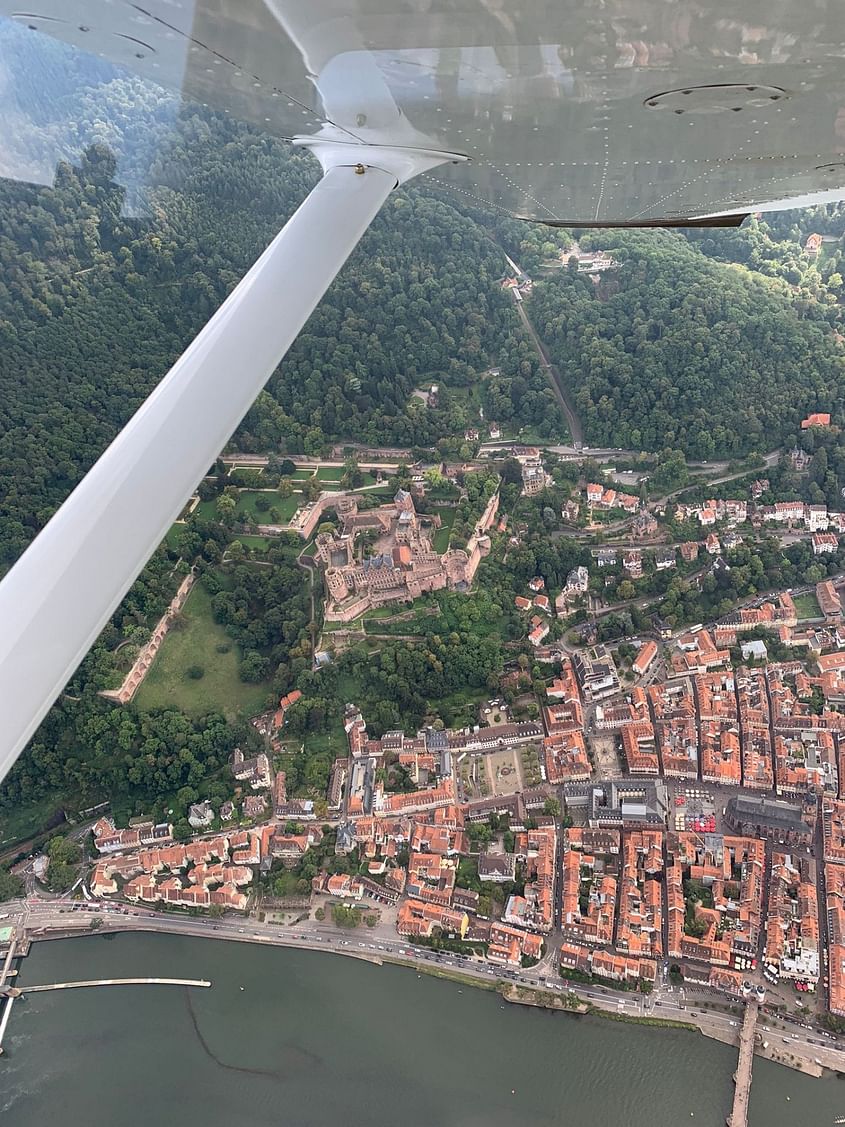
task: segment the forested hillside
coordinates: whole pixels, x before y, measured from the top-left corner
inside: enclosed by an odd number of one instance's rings
[[[68,52],[55,43],[57,100],[54,117],[74,117],[66,148],[76,139],[104,138],[57,167],[52,187],[0,180],[0,467],[0,569],[17,555],[307,194],[320,172],[313,158],[197,107],[180,109],[162,93],[133,79],[70,67]],[[479,384],[487,416],[558,440],[566,435],[559,411],[499,280],[505,268],[504,256],[482,227],[447,204],[413,188],[395,194],[327,295],[238,434],[240,448],[315,453],[336,439],[425,446],[458,434],[478,419],[477,407],[468,408],[466,389]],[[410,399],[414,387],[434,382],[443,386],[438,408],[422,410]],[[10,55],[24,84],[27,38],[18,36]],[[38,120],[33,147],[42,163],[48,141]],[[490,366],[501,371],[480,381]],[[15,33],[3,25],[0,39]]]
[[[692,458],[709,459],[774,448],[797,429],[802,416],[816,409],[841,415],[845,397],[845,356],[831,329],[832,307],[810,299],[798,301],[786,283],[707,258],[681,235],[667,232],[619,233],[595,235],[591,243],[609,250],[620,264],[597,284],[567,267],[543,277],[531,299],[529,310],[572,394],[590,444],[652,450],[679,448]]]

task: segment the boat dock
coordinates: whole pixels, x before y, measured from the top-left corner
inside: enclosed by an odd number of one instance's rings
[[[3,1042],[15,1000],[24,995],[51,991],[106,986],[153,985],[182,986],[204,988],[208,988],[212,985],[211,981],[168,978],[131,978],[77,981],[17,987],[10,985],[9,981],[17,972],[12,967],[13,960],[27,954],[29,947],[29,939],[25,937],[20,940],[17,935],[12,935],[0,972],[0,1003],[3,1007],[0,1017],[0,1056],[3,1052]]]
[[[149,984],[197,987],[209,988],[213,984],[207,980],[189,980],[165,978],[126,978],[124,979],[76,981],[60,983],[26,986],[20,988],[20,993],[25,994],[68,989],[104,986],[144,985]]]

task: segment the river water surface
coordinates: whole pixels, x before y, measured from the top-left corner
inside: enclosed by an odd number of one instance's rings
[[[0,1110],[3,1127],[150,1127],[214,1127],[225,1124],[240,1127],[542,1127],[553,1125],[598,1127],[723,1127],[731,1102],[736,1050],[693,1033],[620,1024],[599,1018],[570,1016],[507,1005],[494,994],[389,966],[380,967],[341,956],[179,936],[128,934],[36,943],[22,964],[20,984],[116,977],[208,978],[212,989],[153,986],[106,987],[34,995],[15,1003],[0,1064]],[[830,1127],[845,1110],[845,1081],[812,1079],[755,1058],[749,1127]]]

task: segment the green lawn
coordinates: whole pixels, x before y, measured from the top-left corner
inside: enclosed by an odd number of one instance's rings
[[[334,621],[326,621],[323,623],[322,630],[327,633],[343,630],[361,630],[364,626],[364,616],[359,616],[358,618],[346,623]]]
[[[441,528],[436,531],[434,535],[433,544],[434,550],[440,554],[445,553],[448,548],[451,532],[455,519],[457,510],[453,507],[438,507],[435,511],[440,515],[442,523]]]
[[[256,507],[256,502],[262,497],[269,501],[270,506],[278,511],[281,523],[288,522],[302,502],[302,495],[294,495],[288,498],[281,498],[277,492],[245,491],[240,492],[236,513],[241,518],[259,524],[275,523],[268,511],[259,511]]]
[[[794,596],[798,621],[802,620],[823,617],[818,601],[814,593],[810,592],[805,594]]]
[[[138,709],[142,711],[164,708],[175,708],[193,715],[201,715],[210,711],[221,711],[232,721],[239,716],[249,716],[260,711],[268,691],[267,683],[256,685],[245,684],[238,676],[239,651],[221,626],[214,622],[211,610],[211,598],[202,583],[198,582],[193,589],[183,609],[184,626],[180,629],[170,630],[153,665],[135,699]],[[204,676],[198,680],[188,679],[187,670],[194,665],[204,667]],[[227,653],[217,653],[217,647],[225,644],[230,647]]]
[[[316,475],[319,481],[332,481],[339,482],[344,475],[346,469],[342,466],[334,466],[330,467],[320,467],[317,471]]]
[[[237,537],[245,547],[250,547],[256,551],[261,552],[265,552],[272,541],[272,537],[258,535],[244,534]]]
[[[459,404],[465,407],[474,419],[478,419],[480,409],[483,405],[483,398],[481,380],[464,387],[454,387],[441,383],[447,392],[450,403],[454,406]],[[473,421],[472,425],[481,430],[484,425]]]
[[[338,726],[327,731],[316,733],[308,733],[304,738],[306,751],[313,754],[324,753],[329,753],[335,756],[345,756],[348,752],[348,741],[342,726]]]
[[[294,480],[304,481],[313,476],[313,469],[296,469],[292,475],[287,475]]]

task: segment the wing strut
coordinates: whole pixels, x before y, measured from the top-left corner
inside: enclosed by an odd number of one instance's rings
[[[453,155],[314,144],[325,174],[319,183],[0,584],[0,781],[5,775],[255,399],[392,190],[411,175],[449,159]]]

